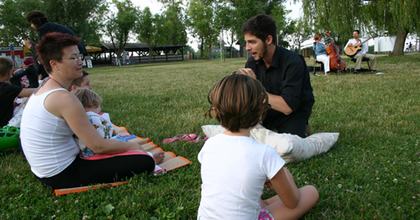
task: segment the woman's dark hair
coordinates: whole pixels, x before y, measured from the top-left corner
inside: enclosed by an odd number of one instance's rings
[[[48,18],[46,16],[42,11],[36,10],[34,11],[32,11],[27,14],[26,19],[28,22],[33,24],[37,27],[40,28],[44,23],[48,22]]]
[[[271,35],[273,40],[273,44],[276,45],[277,43],[277,33],[275,21],[273,20],[271,16],[264,14],[260,14],[251,18],[244,23],[241,30],[242,35],[249,33],[250,34],[254,35],[258,38],[265,42],[268,36]]]
[[[206,117],[212,118],[213,107],[216,111],[216,115],[215,117],[223,127],[233,132],[237,132],[242,128],[246,129],[253,127],[258,124],[258,122],[264,119],[266,111],[270,108],[268,101],[268,96],[265,89],[260,82],[247,75],[236,74],[225,77],[215,84],[209,92],[207,97],[209,102],[211,105],[210,109],[206,112]]]
[[[41,58],[41,61],[47,73],[51,73],[52,69],[50,62],[52,60],[57,60],[58,62],[62,62],[63,48],[80,44],[80,38],[68,34],[53,32],[45,35],[41,39],[36,46],[37,56]]]

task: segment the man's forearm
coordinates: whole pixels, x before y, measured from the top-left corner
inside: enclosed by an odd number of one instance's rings
[[[268,93],[269,99],[269,104],[270,104],[272,109],[279,111],[285,114],[286,115],[290,115],[293,111],[286,102],[281,96],[275,95]]]

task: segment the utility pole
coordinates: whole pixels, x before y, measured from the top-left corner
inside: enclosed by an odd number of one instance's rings
[[[223,44],[222,46],[223,42],[222,44],[223,40],[223,29],[221,32],[222,36],[220,40],[220,54],[221,62],[223,62]]]

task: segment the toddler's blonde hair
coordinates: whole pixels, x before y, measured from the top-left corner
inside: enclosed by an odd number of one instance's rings
[[[96,107],[94,108],[101,106],[103,101],[101,97],[96,93],[86,88],[79,88],[81,89],[77,89],[71,92],[72,93],[79,99],[82,104],[84,108],[89,108]]]

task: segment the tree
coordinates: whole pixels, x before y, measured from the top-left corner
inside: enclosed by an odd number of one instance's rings
[[[138,26],[138,32],[139,34],[137,38],[140,41],[148,44],[149,50],[149,64],[151,61],[152,54],[153,52],[153,48],[162,43],[164,39],[163,34],[163,21],[162,16],[157,14],[153,15],[150,11],[149,7],[146,7],[143,11],[140,17],[140,22]]]
[[[278,5],[273,8],[272,12],[272,16],[276,23],[278,34],[278,42],[277,40],[278,45],[285,47],[289,47],[290,43],[288,41],[284,41],[286,37],[291,35],[295,32],[296,28],[296,21],[291,19],[286,18],[287,14],[289,14],[291,10],[286,10],[284,5]]]
[[[418,32],[420,25],[419,15],[420,13],[420,1],[416,0],[378,0],[374,1],[370,1],[367,5],[368,18],[372,20],[373,25],[375,25],[376,29],[383,31],[388,31],[388,33],[392,35],[396,34],[396,39],[393,50],[392,55],[396,55],[399,56],[404,54],[405,41],[408,33],[414,33]]]
[[[187,41],[187,35],[184,15],[183,11],[181,7],[183,1],[167,0],[159,0],[165,4],[167,9],[162,13],[163,27],[165,31],[163,34],[163,41],[165,44],[178,45],[186,45]]]
[[[208,46],[208,53],[209,51],[208,59],[211,59],[211,48],[213,44],[217,41],[217,36],[220,34],[215,25],[215,14],[213,8],[213,1],[207,1],[191,0],[188,7],[187,11],[187,15],[189,19],[188,26],[191,28],[193,37],[199,37],[201,42],[200,49],[201,57],[203,57],[204,45]]]
[[[0,6],[0,41],[1,45],[10,45],[12,42],[15,46],[19,45],[23,45],[22,43],[24,39],[28,39],[32,40],[36,42],[38,39],[38,34],[34,29],[30,27],[30,24],[26,21],[25,16],[29,12],[28,8],[34,8],[38,5],[41,4],[41,0],[2,0]]]
[[[79,37],[81,37],[84,44],[93,43],[99,43],[101,24],[103,20],[102,16],[107,9],[105,0],[57,0],[53,1],[37,0],[0,0],[0,27],[2,30],[0,33],[0,42],[3,44],[13,43],[17,45],[22,44],[22,40],[25,39],[33,40],[34,42],[38,41],[38,34],[35,30],[31,28],[29,23],[25,19],[28,12],[35,10],[42,10],[47,16],[50,22],[59,23],[68,27],[74,31]]]
[[[235,25],[236,19],[233,15],[235,10],[231,6],[223,5],[223,4],[217,6],[216,16],[216,20],[215,21],[217,25],[215,25],[220,29],[222,33],[225,31],[228,33],[228,43],[230,47],[230,51],[232,51],[232,47],[233,45],[237,40],[234,27]],[[233,57],[233,53],[231,53],[231,58]]]
[[[110,15],[109,19],[106,24],[106,30],[111,39],[114,49],[118,59],[120,59],[122,54],[124,50],[130,34],[136,27],[136,22],[138,19],[138,9],[132,5],[131,0],[124,0],[120,2],[116,0],[113,0],[113,4],[117,7],[118,12]]]
[[[61,24],[66,26],[75,32],[82,40],[85,45],[92,44],[97,44],[100,42],[101,34],[99,30],[103,29],[104,25],[104,14],[106,14],[108,7],[106,0],[56,0],[52,1],[44,1],[44,3],[41,10],[47,15],[49,21]]]
[[[309,21],[303,17],[300,17],[297,21],[295,30],[291,35],[293,40],[293,44],[298,46],[299,52],[301,49],[301,44],[305,41],[309,39],[312,35],[313,31],[311,26],[309,25]]]

